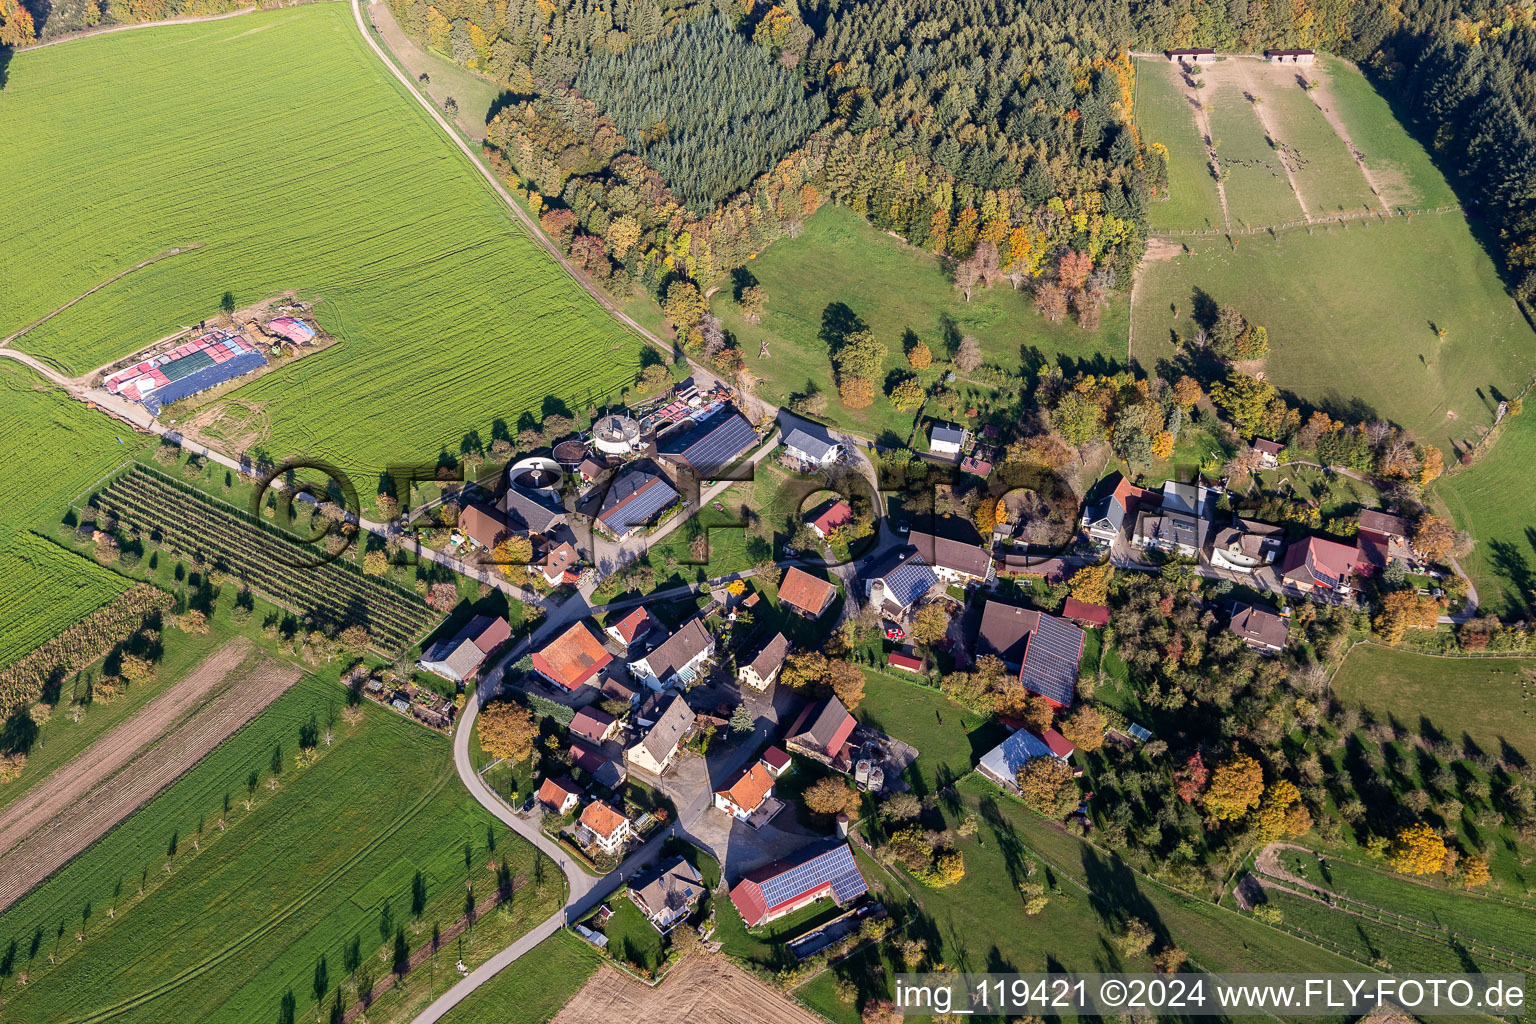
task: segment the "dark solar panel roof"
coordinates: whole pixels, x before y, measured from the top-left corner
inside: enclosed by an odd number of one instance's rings
[[[1027,644],[1020,680],[1026,688],[1064,707],[1072,703],[1083,644],[1083,631],[1074,625],[1054,616],[1041,614],[1038,624]]]
[[[660,450],[665,454],[676,456],[684,460],[698,473],[710,476],[729,466],[756,444],[758,437],[751,425],[731,407],[726,406],[697,422],[694,426],[662,440]]]
[[[930,566],[919,556],[915,556],[885,576],[885,585],[888,592],[904,607],[910,605],[939,583],[939,579]]]
[[[618,481],[609,496],[614,502],[599,516],[605,524],[617,534],[623,534],[636,527],[643,525],[678,499],[678,494],[666,481],[659,477],[652,476],[635,482],[638,486],[620,491]]]
[[[835,899],[841,903],[867,892],[867,884],[859,872],[850,849],[845,843],[836,847],[779,873],[761,882],[760,887],[766,904],[770,909],[792,900],[829,882]]]
[[[264,356],[258,352],[245,352],[220,363],[213,363],[210,357],[208,364],[168,384],[147,396],[142,404],[152,415],[157,415],[162,407],[232,379],[254,371],[267,364]],[[183,362],[192,357],[187,357],[177,362]]]
[[[197,371],[215,365],[215,359],[205,348],[166,363],[160,367],[161,372],[171,381],[179,380]]]

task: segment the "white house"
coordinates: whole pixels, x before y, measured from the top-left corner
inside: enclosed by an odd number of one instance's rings
[[[771,795],[774,779],[766,766],[759,760],[733,774],[724,786],[713,794],[713,805],[729,814],[737,820],[746,821],[758,810]]]
[[[686,686],[696,679],[702,666],[715,654],[715,639],[704,626],[700,619],[696,618],[686,623],[653,650],[629,663],[632,678],[643,682],[654,690],[661,690],[676,682]]]
[[[765,690],[775,682],[792,645],[782,633],[775,633],[750,660],[741,661],[738,670],[738,678],[741,683],[761,692]]]
[[[606,854],[615,854],[621,852],[626,842],[635,837],[633,827],[626,817],[603,801],[597,800],[588,805],[583,811],[579,820],[581,826],[577,836],[585,841],[585,845],[594,846]]]
[[[935,454],[959,456],[970,437],[968,431],[963,428],[943,426],[936,426],[932,428],[930,439],[930,451]]]
[[[794,428],[784,437],[785,454],[803,465],[825,468],[835,463],[841,452],[841,445],[815,436],[799,428]]]

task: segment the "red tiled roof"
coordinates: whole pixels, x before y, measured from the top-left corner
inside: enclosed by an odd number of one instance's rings
[[[616,721],[613,717],[600,709],[593,707],[585,707],[578,711],[573,717],[569,727],[570,731],[595,743],[600,743],[607,731]]]
[[[508,527],[504,516],[472,504],[464,507],[459,514],[458,524],[460,531],[472,541],[484,548],[493,548],[499,538],[508,534]]]
[[[613,659],[583,620],[579,621],[541,651],[532,654],[532,664],[537,671],[570,690],[574,690],[591,679]]]
[[[619,634],[625,644],[633,643],[635,639],[648,631],[650,624],[650,616],[648,610],[642,606],[636,608],[610,627]]]
[[[496,616],[491,621],[473,640],[476,647],[483,653],[488,654],[511,637],[511,629],[509,623],[504,617]]]
[[[570,796],[579,796],[578,792],[566,788],[551,778],[546,778],[538,790],[537,799],[549,807],[559,810]]]
[[[921,660],[915,657],[898,652],[891,652],[888,657],[888,663],[892,666],[914,672],[921,672],[923,664]]]
[[[777,746],[770,746],[761,756],[760,760],[775,771],[781,771],[790,764],[791,759],[789,753]]]
[[[600,799],[589,804],[583,811],[580,817],[580,822],[595,834],[605,839],[610,838],[628,819]]]
[[[788,568],[780,585],[779,592],[780,602],[816,615],[823,610],[835,589],[834,585],[829,581],[819,578],[792,566]]]
[[[834,502],[808,523],[825,535],[837,528],[851,522],[853,515],[851,507],[845,502],[839,500]]]
[[[1040,737],[1056,756],[1064,759],[1070,757],[1075,750],[1075,746],[1063,736],[1055,728],[1048,728]]]
[[[756,762],[738,771],[717,793],[726,797],[736,805],[749,811],[756,810],[771,791],[774,781],[766,766]]]
[[[1082,602],[1070,597],[1066,601],[1063,611],[1063,617],[1101,627],[1107,625],[1109,620],[1109,609],[1102,605]]]

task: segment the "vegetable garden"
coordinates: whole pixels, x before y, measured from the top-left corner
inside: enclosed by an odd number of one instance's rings
[[[367,577],[354,565],[338,560],[311,565],[315,552],[298,541],[243,511],[136,464],[95,496],[97,508],[116,517],[122,526],[158,540],[172,550],[229,573],[275,603],[292,610],[330,634],[354,625],[366,628],[371,645],[385,653],[398,654],[420,638],[439,617],[414,594],[381,580]]]

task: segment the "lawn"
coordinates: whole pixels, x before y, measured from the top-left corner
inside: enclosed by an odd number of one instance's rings
[[[0,126],[0,171],[34,185],[0,200],[0,218],[8,224],[0,258],[11,270],[0,290],[0,336],[14,331],[132,266],[174,246],[184,251],[100,289],[15,343],[72,373],[81,373],[185,325],[216,314],[227,291],[240,306],[291,288],[316,301],[319,323],[343,342],[234,392],[263,410],[271,428],[263,446],[277,459],[299,454],[336,461],[369,494],[376,472],[391,464],[430,463],[475,431],[488,444],[497,421],[564,407],[576,411],[630,383],[642,347],[511,221],[492,190],[367,50],[345,4],[318,4],[218,22],[105,35],[19,55],[10,63]],[[107,181],[113,198],[80,217],[82,197],[97,193]]]
[[[0,942],[18,941],[18,968],[32,975],[25,990],[12,989],[6,1019],[19,1022],[66,1019],[201,1020],[275,1016],[282,994],[291,988],[307,1007],[317,958],[325,956],[333,983],[346,981],[344,946],[360,938],[364,966],[378,980],[390,970],[379,939],[385,915],[404,926],[412,948],[429,940],[433,921],[446,926],[464,912],[466,875],[483,900],[495,887],[486,862],[505,856],[521,885],[510,910],[485,914],[464,942],[446,944],[443,955],[476,963],[549,914],[562,900],[562,876],[467,797],[453,775],[446,739],[382,709],[365,704],[361,721],[336,725],[336,740],[308,768],[295,764],[298,728],[312,713],[324,718],[341,697],[333,666],[325,676],[307,677],[171,787],[11,909],[0,928]],[[427,999],[433,972],[425,970],[375,1004],[370,1020],[402,1020]],[[410,914],[412,879],[418,869],[425,876],[427,901],[419,921]],[[269,757],[281,743],[285,764],[276,789],[269,788]],[[250,771],[260,773],[254,792],[246,788]],[[435,970],[438,982],[447,972],[450,959]]]
[[[760,326],[742,320],[731,280],[722,281],[711,306],[738,338],[749,370],[763,378],[760,394],[779,404],[811,383],[829,396],[827,418],[838,426],[872,438],[888,432],[905,440],[914,426],[915,412],[898,412],[881,396],[868,410],[847,411],[836,397],[827,342],[822,339],[824,322],[858,318],[888,347],[887,371],[905,370],[906,333],[927,343],[937,359],[946,358],[963,335],[976,336],[986,362],[1017,372],[1027,349],[1047,361],[1082,360],[1099,365],[1122,362],[1127,326],[1126,305],[1118,297],[1106,311],[1099,331],[1089,334],[1070,322],[1052,326],[1035,313],[1030,296],[1004,283],[966,302],[947,277],[937,257],[882,232],[849,209],[829,204],[808,220],[800,237],[776,242],[746,268],[767,293],[767,312]],[[758,359],[760,343],[768,341],[769,357]]]
[[[0,605],[6,609],[0,628],[0,665],[6,665],[63,631],[68,626],[105,605],[132,585],[123,577],[35,535],[24,532],[9,542],[0,562]]]
[[[1250,88],[1261,101],[1261,112],[1282,142],[1291,149],[1293,174],[1309,215],[1315,218],[1380,211],[1380,206],[1347,147],[1309,92],[1301,86],[1296,67],[1245,62],[1243,70]]]
[[[1303,216],[1303,211],[1287,177],[1278,152],[1271,144],[1254,106],[1244,97],[1244,86],[1238,75],[1237,62],[1231,61],[1211,66],[1204,75],[1206,86],[1201,92],[1201,99],[1208,108],[1212,135],[1220,165],[1225,176],[1224,187],[1233,228],[1261,227],[1298,220]]]
[[[1528,759],[1536,758],[1536,718],[1527,707],[1536,689],[1536,660],[1515,658],[1445,658],[1362,644],[1351,649],[1333,678],[1332,689],[1343,700],[1392,717],[1415,732],[1442,734],[1459,745],[1474,744],[1483,751],[1498,757],[1506,744]]]
[[[1536,416],[1522,414],[1500,427],[1500,434],[1470,467],[1455,469],[1436,483],[1433,493],[1451,513],[1457,527],[1471,534],[1475,542],[1471,553],[1459,561],[1477,587],[1481,607],[1507,617],[1525,617],[1536,604],[1536,524],[1530,512],[1536,505],[1536,484],[1530,470],[1536,463]]]
[[[1224,229],[1225,225],[1216,184],[1210,173],[1207,155],[1192,108],[1176,68],[1165,59],[1136,61],[1135,117],[1144,145],[1161,144],[1167,149],[1168,199],[1148,205],[1149,226],[1155,230],[1201,230]]]
[[[1265,370],[1268,380],[1295,397],[1350,420],[1387,417],[1441,448],[1470,441],[1491,423],[1497,402],[1492,389],[1515,394],[1536,370],[1536,338],[1501,285],[1494,266],[1458,213],[1314,227],[1235,239],[1188,239],[1189,254],[1145,264],[1136,292],[1137,358],[1148,367],[1176,355],[1169,332],[1192,338],[1197,328],[1191,318],[1198,291],[1221,304],[1234,304],[1251,322],[1267,326],[1271,349]],[[1446,341],[1437,339],[1436,327],[1446,328]]]
[[[1307,77],[1323,80],[1315,95],[1324,108],[1338,115],[1355,147],[1363,154],[1366,164],[1389,205],[1419,209],[1455,203],[1455,195],[1423,146],[1407,132],[1394,115],[1388,102],[1363,75],[1345,62],[1321,56]]]
[[[478,1024],[493,1020],[500,1024],[546,1024],[576,994],[604,961],[601,952],[569,931],[562,929],[543,941],[509,968],[500,972],[470,995],[443,1018],[449,1024]]]

